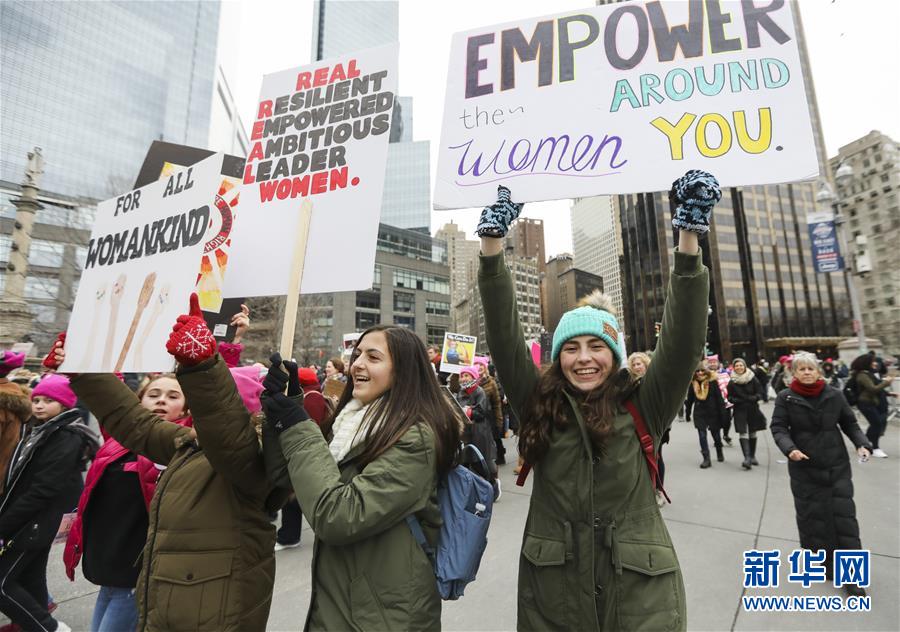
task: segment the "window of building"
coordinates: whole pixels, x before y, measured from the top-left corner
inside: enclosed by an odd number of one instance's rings
[[[380,264],[375,264],[374,268],[373,281],[373,286],[381,286],[381,268]]]
[[[25,297],[35,299],[52,299],[57,297],[59,289],[59,280],[55,278],[28,276],[25,282]]]
[[[394,324],[398,326],[413,330],[415,329],[415,317],[409,316],[394,316]]]
[[[356,307],[368,309],[380,309],[380,291],[359,291],[356,296]]]
[[[55,322],[56,318],[56,307],[52,305],[33,303],[28,306],[33,313],[35,321],[46,324],[51,324]]]
[[[393,294],[394,312],[402,312],[411,313],[415,311],[415,293],[400,292],[396,291]]]
[[[421,290],[444,294],[449,294],[450,289],[449,278],[403,269],[395,269],[393,275],[395,287]]]
[[[358,331],[362,331],[380,323],[380,314],[375,313],[356,311],[356,328]]]
[[[49,241],[34,239],[31,243],[28,259],[29,265],[58,268],[62,265],[63,257],[63,244]]]
[[[871,164],[869,159],[864,159],[863,162],[863,166],[864,168],[868,168],[870,165]]]
[[[446,328],[429,325],[426,328],[426,344],[431,345],[442,345],[443,343],[444,336],[447,330]]]
[[[12,241],[11,235],[0,235],[0,261],[9,261],[10,250]]]
[[[450,316],[450,304],[447,302],[426,300],[426,314],[445,316]]]

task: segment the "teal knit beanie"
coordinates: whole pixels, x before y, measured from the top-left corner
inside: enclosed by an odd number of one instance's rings
[[[612,312],[614,308],[610,298],[598,290],[580,301],[580,306],[565,313],[560,320],[554,333],[552,344],[551,361],[557,361],[561,348],[566,341],[577,336],[590,335],[596,336],[604,341],[610,348],[618,364],[623,363],[623,354],[619,344],[619,328],[617,320]]]

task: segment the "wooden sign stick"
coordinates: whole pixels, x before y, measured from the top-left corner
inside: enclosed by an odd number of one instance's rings
[[[293,347],[300,288],[303,276],[312,210],[312,205],[307,197],[301,204],[288,287],[280,347],[280,353],[283,359],[288,360],[292,358]]]
[[[120,372],[124,364],[127,355],[133,342],[139,323],[144,312],[149,303],[154,290],[156,277],[156,272],[152,272],[145,277],[133,318],[114,369],[114,372]]]

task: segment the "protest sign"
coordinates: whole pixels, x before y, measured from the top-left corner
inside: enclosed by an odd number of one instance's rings
[[[840,271],[844,269],[844,263],[841,254],[833,214],[829,212],[813,213],[808,215],[808,232],[812,250],[812,256],[816,272],[823,273]]]
[[[227,278],[226,296],[286,295],[291,289],[306,293],[359,290],[371,286],[391,118],[396,93],[398,45],[392,44],[264,76],[257,111],[250,135],[251,146],[244,171],[241,197],[242,221],[236,228],[231,269]],[[333,264],[335,248],[350,254],[339,267]],[[302,222],[308,222],[307,234],[298,239],[304,228]]]
[[[222,163],[221,173],[223,177],[216,194],[215,205],[217,211],[212,218],[213,225],[199,267],[197,289],[200,306],[208,326],[216,338],[222,341],[230,341],[235,333],[235,327],[229,324],[232,316],[240,310],[240,305],[246,301],[243,297],[223,299],[222,292],[231,244],[231,234],[237,214],[235,210],[239,201],[240,181],[245,161],[242,157],[225,154]],[[134,185],[138,188],[160,179],[165,179],[214,154],[209,150],[156,140],[151,143]]]
[[[510,187],[515,201],[524,202],[608,194],[668,190],[674,180],[691,168],[713,172],[724,187],[785,182],[814,178],[819,171],[790,2],[651,2],[635,0],[564,14],[475,29],[453,36],[434,194],[434,209],[481,206],[494,202],[498,183]]]
[[[475,357],[475,352],[477,337],[447,332],[445,333],[441,356],[440,372],[453,373],[459,373],[465,368],[472,365]]]
[[[60,370],[74,372],[98,372],[119,371],[138,372],[171,370],[175,363],[164,347],[176,317],[188,310],[188,299],[196,284],[198,266],[209,238],[215,206],[215,194],[222,181],[221,170],[224,154],[216,154],[176,174],[99,204],[67,333],[66,348],[68,358]]]

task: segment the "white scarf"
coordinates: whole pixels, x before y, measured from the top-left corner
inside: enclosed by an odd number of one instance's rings
[[[364,426],[365,416],[371,404],[363,405],[359,400],[354,398],[347,404],[336,418],[332,427],[333,436],[329,449],[336,462],[340,463],[345,456],[365,439],[368,425],[372,423],[369,419]],[[374,422],[377,429],[378,422]]]
[[[743,374],[739,374],[736,372],[731,373],[731,381],[742,385],[750,382],[755,376],[753,372],[750,369],[745,367],[745,370]]]

